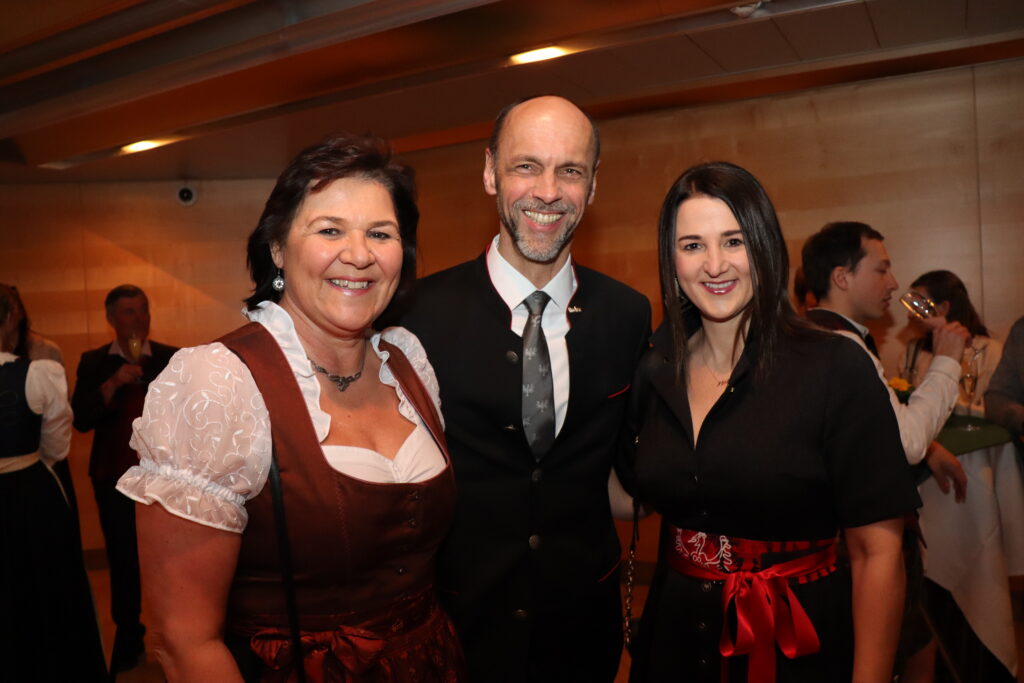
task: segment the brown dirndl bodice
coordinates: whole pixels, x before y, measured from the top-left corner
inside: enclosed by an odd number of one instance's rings
[[[451,465],[427,482],[387,484],[362,481],[332,469],[324,457],[297,382],[280,347],[263,326],[252,322],[219,340],[246,363],[269,411],[275,455],[280,473],[307,681],[459,681],[462,657],[452,626],[436,601],[433,586],[436,552],[452,521],[455,490]],[[277,542],[270,482],[246,506],[249,515],[228,604],[227,630],[230,637],[248,639],[250,647],[265,666],[260,681],[294,681],[293,656]],[[411,365],[398,348],[381,339],[380,347],[389,352],[388,366],[448,460],[441,423],[433,403]]]

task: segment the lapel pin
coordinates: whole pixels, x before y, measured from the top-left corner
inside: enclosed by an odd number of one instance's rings
[[[578,306],[571,306],[567,308],[568,313],[580,313],[582,312],[582,308]]]

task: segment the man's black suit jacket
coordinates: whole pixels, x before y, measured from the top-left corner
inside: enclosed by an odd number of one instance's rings
[[[119,355],[109,354],[111,343],[83,353],[78,366],[72,401],[75,429],[84,432],[95,429],[89,465],[89,475],[94,480],[113,484],[131,465],[137,464],[137,456],[129,446],[132,422],[141,415],[146,391],[150,382],[165,368],[171,357],[179,349],[150,340],[152,355],[142,358],[143,374],[140,383],[125,385],[119,388],[108,406],[104,403],[100,387],[109,378],[127,361]]]
[[[598,272],[576,266],[578,288],[568,313],[571,328],[566,337],[570,369],[570,393],[565,421],[550,452],[537,464],[521,428],[521,337],[511,331],[510,311],[490,282],[484,255],[477,259],[422,279],[401,323],[419,337],[438,376],[447,438],[458,486],[455,522],[439,557],[439,589],[466,648],[472,681],[612,681],[621,651],[621,618],[617,568],[621,552],[610,512],[607,484],[623,422],[626,399],[637,361],[648,345],[651,306],[643,295]]]

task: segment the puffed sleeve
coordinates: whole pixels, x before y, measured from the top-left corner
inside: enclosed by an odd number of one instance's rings
[[[401,349],[416,372],[435,405],[443,423],[438,381],[435,373],[429,361],[425,350],[417,336],[403,327],[389,327],[381,334],[382,338]],[[400,412],[408,419],[416,421],[414,410],[399,389],[400,399]],[[381,369],[381,381],[392,386],[397,384],[385,362]]]
[[[921,505],[903,449],[898,424],[888,399],[887,388],[878,378],[866,353],[853,342],[837,335],[826,398],[824,433],[824,451],[834,489],[837,516],[842,527],[855,527],[903,516]]]
[[[178,350],[165,369],[149,387],[142,416],[135,420],[130,444],[139,454],[140,464],[128,470],[119,481],[117,488],[128,497],[145,504],[159,503],[171,513],[207,526],[238,533],[244,530],[248,518],[243,504],[260,493],[266,480],[271,458],[271,440],[268,412],[249,370],[239,358],[220,343]]]
[[[43,421],[41,429],[39,450],[41,458],[50,465],[67,457],[69,451],[72,419],[72,413],[67,394],[67,380],[63,366],[51,359],[31,361],[26,380],[26,398],[31,410],[42,416]]]

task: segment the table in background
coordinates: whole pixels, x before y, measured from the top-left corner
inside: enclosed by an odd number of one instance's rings
[[[967,501],[962,504],[956,504],[952,493],[943,494],[932,477],[918,487],[923,502],[920,521],[927,548],[925,552],[925,575],[950,592],[975,633],[985,646],[1016,676],[1018,664],[1008,576],[1024,575],[1024,480],[1016,448],[1008,431],[978,418],[952,416],[937,440],[958,455],[967,475]],[[959,428],[969,420],[983,427],[977,432],[966,432]]]

